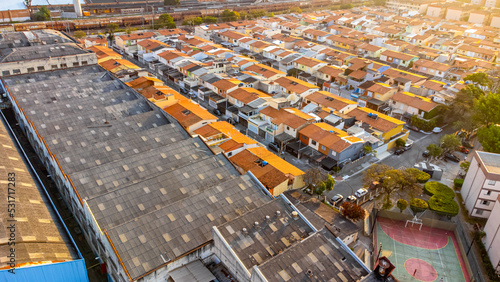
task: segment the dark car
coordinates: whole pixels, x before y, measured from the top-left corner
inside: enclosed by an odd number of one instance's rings
[[[212,111],[214,112],[213,113],[218,116],[221,116],[222,114],[220,110],[216,109]]]
[[[469,142],[465,141],[462,141],[462,145],[467,148],[472,149],[473,149],[473,144]]]
[[[419,132],[419,129],[415,126],[411,125],[407,127],[409,128],[409,129],[414,131]]]
[[[469,153],[469,150],[463,146],[459,146],[457,149],[457,151],[467,154]]]
[[[428,150],[425,150],[422,154],[422,156],[427,158],[428,156],[429,158],[430,154]]]
[[[268,147],[270,148],[268,149],[274,150],[272,151],[278,152],[280,151],[278,145],[274,143],[269,143]]]
[[[181,93],[186,94],[190,93],[188,92],[190,91],[184,88],[180,88]]]
[[[405,149],[399,148],[401,149],[396,149],[394,153],[395,155],[399,155],[405,152]]]
[[[451,153],[446,153],[445,155],[445,159],[455,162],[460,162],[460,158],[459,158],[455,155]]]

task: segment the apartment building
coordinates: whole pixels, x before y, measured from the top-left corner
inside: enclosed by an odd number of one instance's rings
[[[461,194],[470,216],[484,218],[489,218],[492,213],[495,203],[500,193],[500,154],[491,153],[480,151],[475,151],[468,171],[461,190]]]

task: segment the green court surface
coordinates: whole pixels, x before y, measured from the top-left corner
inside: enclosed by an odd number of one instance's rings
[[[379,217],[377,220],[377,231],[376,235],[377,247],[377,254],[380,243],[382,243],[382,251],[381,256],[386,256],[396,268],[393,272],[394,277],[401,281],[423,281],[427,282],[436,281],[452,282],[469,281],[469,277],[454,233],[450,231],[424,226],[419,230],[419,225],[405,227],[405,222],[392,220]]]

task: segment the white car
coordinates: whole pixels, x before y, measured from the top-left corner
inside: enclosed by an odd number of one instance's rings
[[[432,130],[434,131],[432,132],[437,134],[442,132],[443,130],[443,129],[439,127],[436,127]]]
[[[364,188],[361,188],[357,190],[354,194],[354,196],[357,196],[355,197],[360,198],[368,193],[368,190]]]
[[[357,198],[355,196],[351,195],[347,197],[347,201],[354,202],[356,202]]]

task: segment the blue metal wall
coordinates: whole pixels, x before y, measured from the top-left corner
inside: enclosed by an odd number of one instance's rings
[[[83,258],[77,260],[48,264],[17,268],[15,270],[15,274],[10,273],[8,270],[0,270],[0,282],[88,282],[87,272]]]

